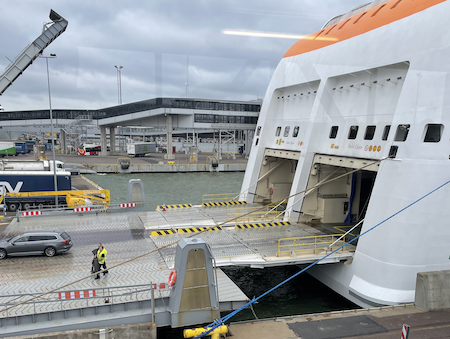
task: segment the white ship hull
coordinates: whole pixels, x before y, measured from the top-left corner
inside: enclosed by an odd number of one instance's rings
[[[354,13],[300,41],[289,50],[276,69],[265,96],[242,189],[248,202],[276,201],[288,195],[287,209],[290,221],[318,221],[329,224],[364,218],[361,234],[450,180],[450,31],[447,26],[450,2],[434,0],[392,0],[375,2],[358,13]],[[316,266],[311,269],[311,274],[359,306],[392,305],[414,301],[416,277],[418,272],[450,269],[448,240],[450,236],[449,184],[393,217],[359,239],[352,262]],[[322,184],[327,180],[375,161],[379,162],[331,183]],[[309,194],[294,195],[318,184],[323,185]]]

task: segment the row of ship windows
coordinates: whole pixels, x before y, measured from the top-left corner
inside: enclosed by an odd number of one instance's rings
[[[424,142],[439,142],[443,133],[444,125],[440,124],[427,124],[425,127],[425,131]],[[406,141],[410,128],[410,124],[399,124],[393,141]],[[364,140],[373,140],[377,126],[371,125],[366,127],[364,135]],[[356,139],[359,130],[359,126],[355,125],[350,127],[348,133],[347,138],[351,140]],[[383,130],[382,136],[381,140],[387,140],[391,129],[391,125],[386,125]],[[329,137],[330,139],[334,139],[337,137],[339,126],[332,126],[330,130]],[[292,137],[297,137],[301,126],[294,126],[292,133]],[[283,135],[285,137],[289,137],[291,126],[286,126]],[[277,137],[281,136],[282,127],[278,126],[274,135]],[[257,127],[256,136],[260,136],[261,126]]]

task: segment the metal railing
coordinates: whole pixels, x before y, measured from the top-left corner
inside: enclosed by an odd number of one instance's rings
[[[209,203],[224,202],[235,201],[239,201],[240,198],[245,196],[245,194],[243,193],[224,193],[220,194],[206,194],[202,196],[202,204]]]
[[[71,290],[57,291],[43,295],[39,293],[0,295],[0,317],[7,317],[21,315],[33,314],[80,308],[91,307],[108,304],[123,303],[133,301],[151,300],[153,305],[155,298],[155,293],[154,284],[148,284],[144,285],[121,286],[79,290]],[[66,298],[62,297],[67,293],[71,293],[75,294],[75,292],[81,293],[81,297]],[[160,297],[168,296],[169,289],[165,290],[158,290]],[[83,297],[84,290],[89,292],[96,291],[88,297]],[[40,295],[41,296],[30,301],[26,301]]]
[[[339,234],[334,235],[328,235],[312,236],[302,237],[286,238],[282,238],[278,240],[278,244],[277,257],[286,256],[308,254],[313,254],[326,253],[331,252],[341,246],[345,243],[345,239],[338,239],[343,235]],[[350,247],[346,246],[341,249],[341,252],[348,251]]]
[[[114,203],[107,205],[89,205],[74,207],[66,207],[68,206],[57,207],[52,205],[48,206],[44,206],[41,208],[33,208],[26,210],[22,210],[20,209],[16,210],[16,217],[19,222],[21,218],[34,217],[52,216],[63,215],[72,215],[76,213],[91,214],[105,213],[126,212],[138,208],[146,208],[143,202],[137,203],[133,206],[127,206],[131,204],[123,203]]]
[[[267,206],[263,209],[260,207],[250,207],[235,208],[227,209],[227,221],[232,220],[236,223],[267,222],[283,221],[285,218],[288,219],[289,215],[287,211],[281,210],[274,210],[272,206]]]

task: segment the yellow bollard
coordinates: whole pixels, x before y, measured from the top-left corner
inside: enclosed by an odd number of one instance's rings
[[[183,334],[184,338],[192,338],[208,331],[212,328],[210,326],[209,328],[205,328],[187,329],[183,331]],[[211,336],[211,339],[218,339],[220,338],[220,334],[225,334],[229,331],[228,330],[226,325],[221,325],[209,333],[208,332],[208,336]]]

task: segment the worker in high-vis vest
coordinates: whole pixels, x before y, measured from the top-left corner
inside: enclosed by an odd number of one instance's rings
[[[98,248],[96,256],[98,260],[100,271],[103,269],[104,270],[103,275],[105,275],[108,273],[106,265],[106,260],[107,250],[103,247],[101,243],[99,243],[98,246]],[[96,278],[94,279],[100,279],[100,274],[97,274]]]

